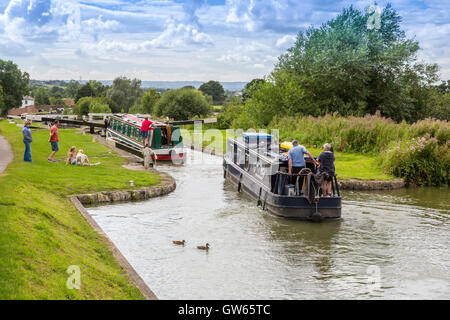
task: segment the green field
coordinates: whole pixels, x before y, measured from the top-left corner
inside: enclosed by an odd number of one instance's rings
[[[133,180],[137,187],[154,185],[159,182],[159,176],[149,172],[128,170],[122,167],[125,160],[105,146],[92,140],[92,136],[79,133],[75,130],[60,130],[60,151],[56,154],[55,159],[65,158],[68,148],[73,145],[83,149],[90,159],[91,163],[101,161],[100,166],[86,167],[66,165],[64,161],[56,163],[50,163],[46,160],[50,153],[49,130],[33,131],[32,155],[33,163],[27,163],[23,161],[24,146],[22,140],[21,128],[6,121],[0,121],[0,132],[11,144],[14,154],[14,160],[0,177],[0,299],[140,299],[144,298],[117,262],[103,240],[90,226],[76,209],[68,198],[71,194],[95,192],[106,190],[125,190],[130,188],[129,181]],[[66,269],[72,265],[78,265],[81,270],[81,290],[67,289],[66,284],[68,276]]]
[[[335,163],[336,171],[338,178],[346,180],[350,179],[369,180],[391,180],[396,178],[384,173],[382,169],[377,166],[377,158],[375,155],[354,153],[335,152],[336,161]],[[210,139],[205,134],[205,129],[203,132],[203,139],[202,144],[203,148],[210,148],[214,149],[220,153],[224,153],[226,149],[226,130],[220,130],[222,134],[221,139],[214,138]],[[308,150],[317,158],[321,152],[321,149],[306,146]],[[199,135],[192,135],[194,138],[194,144],[199,144]],[[188,131],[192,134],[193,130]]]

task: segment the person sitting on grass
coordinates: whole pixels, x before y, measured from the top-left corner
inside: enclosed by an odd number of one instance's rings
[[[86,154],[84,154],[82,149],[79,149],[76,158],[76,165],[85,166],[96,166],[100,164],[100,162],[99,162],[95,164],[90,164],[89,160]]]
[[[331,196],[331,185],[332,179],[335,174],[335,164],[334,166],[335,158],[334,154],[332,151],[332,146],[327,143],[323,145],[323,152],[319,155],[318,160],[320,164],[318,170],[319,180],[323,179],[322,184],[322,192],[323,196]]]
[[[67,156],[66,163],[67,164],[76,165],[77,163],[77,156],[76,147],[74,146],[72,146],[69,151]]]

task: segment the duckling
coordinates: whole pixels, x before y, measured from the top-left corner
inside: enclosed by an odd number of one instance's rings
[[[183,245],[184,247],[185,243],[185,240],[181,240],[183,241],[173,241],[172,240],[173,244],[178,245]]]
[[[202,250],[209,250],[209,243],[205,243],[207,244],[204,246],[197,246],[197,249]]]

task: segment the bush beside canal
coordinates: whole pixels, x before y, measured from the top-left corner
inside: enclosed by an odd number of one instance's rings
[[[297,118],[291,117],[277,118],[270,124],[268,128],[279,128],[281,139],[291,139],[295,138],[307,145],[314,145],[319,146],[325,143],[331,143],[336,151],[353,152],[367,154],[378,155],[378,167],[382,168],[385,172],[405,179],[406,183],[422,185],[449,185],[450,155],[449,147],[450,141],[450,122],[443,120],[425,119],[409,125],[405,122],[397,123],[388,118],[381,117],[379,114],[362,117],[343,117],[335,114],[318,117],[309,116]],[[336,157],[338,162],[339,155],[337,153]]]
[[[51,163],[47,161],[50,150],[48,140],[49,130],[33,131],[32,155],[33,163],[23,163],[23,147],[21,129],[5,121],[0,121],[0,132],[10,143],[14,153],[14,160],[0,177],[0,299],[140,299],[144,298],[114,258],[106,243],[88,224],[66,196],[77,193],[89,193],[107,190],[131,190],[129,180],[134,180],[135,187],[155,185],[159,183],[159,175],[149,172],[128,170],[122,167],[125,160],[107,147],[92,141],[92,136],[79,134],[74,130],[60,130],[60,149],[55,158],[64,158],[70,146],[74,145],[83,149],[92,162],[102,161],[99,166],[91,167],[66,166],[65,162]],[[81,273],[81,290],[67,289],[66,282],[69,276],[66,272],[70,265],[79,265]]]

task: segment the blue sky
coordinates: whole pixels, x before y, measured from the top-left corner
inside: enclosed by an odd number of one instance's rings
[[[272,70],[278,56],[293,44],[296,34],[311,25],[318,26],[338,14],[342,9],[352,4],[361,10],[375,2],[367,0],[352,1],[346,0],[186,0],[136,0],[132,1],[116,0],[83,1],[67,0],[0,0],[0,59],[14,61],[23,70],[28,71],[33,79],[84,79],[110,80],[120,75],[155,81],[195,80],[246,81],[266,75]],[[440,64],[442,78],[450,80],[450,0],[393,0],[389,1],[403,18],[403,27],[408,37],[415,37],[422,47],[418,59]],[[382,8],[387,1],[377,1]]]

